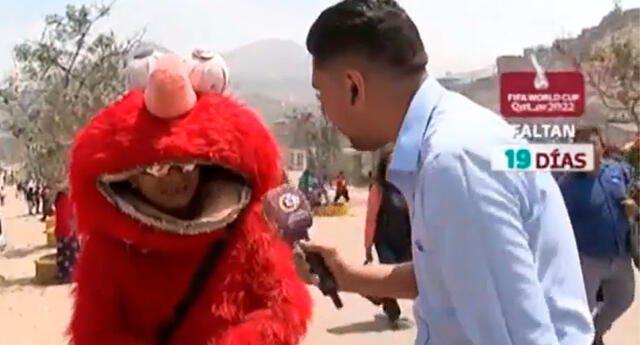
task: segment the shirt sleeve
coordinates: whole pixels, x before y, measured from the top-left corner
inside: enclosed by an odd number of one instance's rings
[[[523,227],[520,210],[522,198],[513,173],[492,171],[488,162],[457,152],[440,155],[425,165],[420,174],[419,195],[422,199],[423,215],[429,229],[429,247],[433,247],[433,256],[440,264],[442,282],[448,291],[454,312],[466,335],[474,345],[557,345],[558,341],[534,262],[534,257],[529,245],[529,236]]]
[[[617,207],[621,207],[620,202],[626,198],[629,184],[626,170],[624,165],[618,163],[614,163],[606,167],[606,170],[601,173],[599,177],[599,182],[601,183],[604,190],[615,202]]]
[[[381,194],[380,187],[376,184],[374,184],[368,194],[367,207],[366,219],[365,228],[365,248],[370,248],[373,244],[374,237],[377,220],[377,215],[380,207],[381,201]]]

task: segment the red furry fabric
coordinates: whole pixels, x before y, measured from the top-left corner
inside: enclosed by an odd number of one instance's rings
[[[159,326],[171,318],[174,307],[186,292],[191,278],[212,242],[225,236],[228,242],[202,294],[171,342],[176,345],[297,345],[304,335],[311,312],[311,299],[305,286],[296,276],[289,250],[284,243],[277,239],[262,218],[260,199],[265,192],[279,184],[281,177],[280,157],[275,141],[255,113],[229,97],[214,95],[202,96],[192,111],[184,117],[168,121],[151,116],[145,108],[142,92],[132,92],[96,116],[78,135],[71,155],[70,178],[80,234],[84,237],[82,251],[76,271],[75,308],[70,327],[70,345],[153,345]],[[101,174],[119,172],[161,161],[196,160],[220,163],[246,175],[253,189],[253,199],[234,228],[196,236],[180,236],[157,232],[120,212],[97,190],[96,181]]]

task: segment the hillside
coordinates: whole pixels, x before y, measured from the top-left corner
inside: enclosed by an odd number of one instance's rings
[[[267,123],[272,124],[282,116],[283,112],[287,112],[296,107],[316,103],[314,91],[311,87],[311,58],[303,47],[294,42],[274,39],[255,42],[223,54],[230,68],[232,91],[260,112]]]
[[[310,84],[311,76],[311,59],[304,48],[296,43],[289,41],[272,39],[255,42],[224,54],[226,60],[231,71],[232,81],[232,86],[242,94],[261,94],[274,99],[292,102],[309,102],[314,100],[314,94]]]
[[[446,80],[451,88],[464,94],[478,103],[495,111],[499,112],[499,88],[498,75],[503,72],[518,71],[533,71],[534,69],[529,57],[531,53],[535,55],[542,66],[548,70],[569,70],[574,69],[573,61],[567,58],[567,54],[559,52],[553,46],[562,46],[569,56],[582,58],[598,45],[607,43],[613,34],[617,37],[631,35],[640,36],[638,23],[640,23],[640,8],[636,8],[623,11],[612,11],[603,18],[598,25],[583,30],[577,37],[559,39],[544,45],[524,49],[522,55],[499,56],[496,60],[496,74],[475,80],[469,83],[456,83],[450,80]],[[584,124],[603,125],[607,121],[608,110],[604,107],[594,91],[587,87],[587,109],[585,115],[580,118],[580,123]]]

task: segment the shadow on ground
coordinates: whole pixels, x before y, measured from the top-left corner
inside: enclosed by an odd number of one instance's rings
[[[7,217],[8,220],[18,219],[22,219],[27,218],[34,217],[34,219],[36,219],[40,220],[41,215],[32,214],[24,213],[26,214],[14,215],[16,216]]]
[[[26,277],[11,279],[7,279],[3,276],[0,275],[0,294],[4,290],[16,290],[20,291],[24,288],[29,286],[43,289],[49,287],[61,285],[66,285],[66,283],[62,283],[54,282],[46,284],[40,284],[36,281],[34,277]]]
[[[354,333],[369,333],[373,332],[396,331],[408,329],[413,326],[412,322],[408,319],[404,318],[400,319],[395,326],[390,323],[385,315],[380,314],[375,316],[373,320],[358,322],[342,326],[327,329],[327,332],[336,335],[342,335]]]
[[[1,276],[0,277],[0,288],[5,288],[22,287],[26,286],[35,285],[35,281],[34,278],[30,277],[19,278],[15,279],[6,279],[5,277]]]
[[[8,259],[20,259],[45,249],[51,248],[46,245],[40,245],[40,246],[20,248],[10,249],[4,251],[1,256]]]

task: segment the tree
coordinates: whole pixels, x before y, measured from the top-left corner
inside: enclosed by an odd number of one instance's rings
[[[294,141],[299,145],[305,148],[307,155],[307,165],[310,170],[325,174],[327,171],[320,171],[332,166],[336,159],[342,148],[342,139],[341,135],[337,130],[324,116],[318,115],[311,111],[298,109],[294,109],[292,113],[284,116],[292,127],[292,132],[294,136]]]
[[[589,84],[597,93],[604,106],[614,113],[614,121],[618,116],[621,121],[629,120],[634,121],[640,128],[640,42],[629,36],[621,39],[612,36],[608,44],[595,47],[583,64]]]
[[[7,79],[0,90],[0,99],[10,118],[1,126],[16,138],[25,149],[24,173],[28,176],[44,179],[50,183],[60,182],[65,179],[66,157],[76,132],[100,109],[112,102],[125,91],[125,58],[142,37],[142,32],[127,40],[119,41],[113,31],[94,33],[95,24],[109,15],[112,6],[79,6],[67,5],[65,13],[48,15],[45,19],[45,27],[39,40],[23,42],[14,47],[15,67],[12,76]]]
[[[564,44],[566,41],[557,41],[554,45],[555,49],[570,60],[575,67],[583,72],[588,86],[595,91],[604,106],[612,112],[608,117],[608,121],[634,122],[640,129],[640,42],[637,38],[640,34],[640,29],[633,24],[612,34],[608,38],[593,47],[582,56],[577,56]],[[622,11],[618,4],[609,16],[622,16]]]

